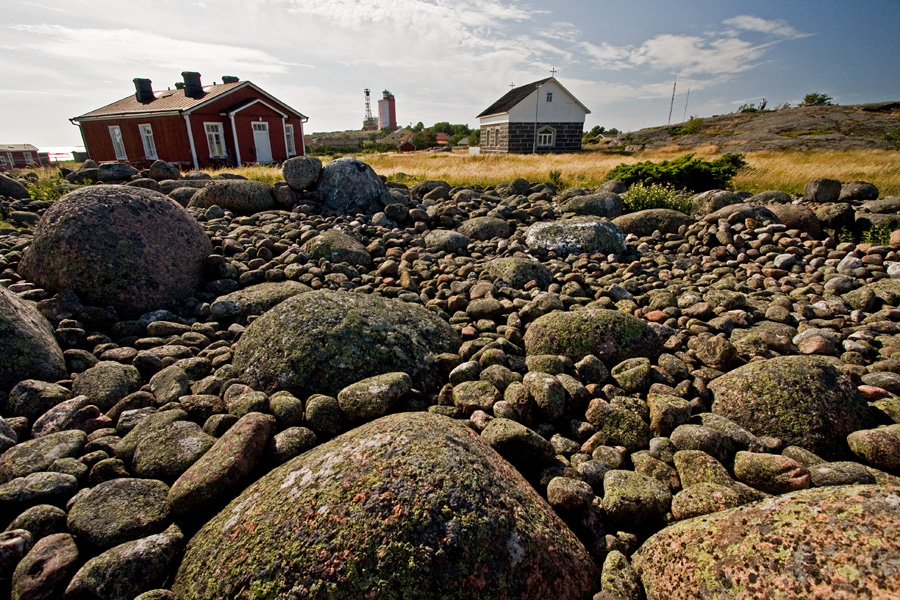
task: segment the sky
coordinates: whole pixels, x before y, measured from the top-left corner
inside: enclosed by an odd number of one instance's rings
[[[511,88],[547,77],[552,74],[589,109],[585,129],[598,125],[628,131],[668,123],[673,83],[676,87],[671,122],[732,112],[743,104],[796,105],[809,92],[822,92],[841,105],[900,100],[900,0],[691,0],[251,0],[1,0],[0,5],[0,143],[30,143],[43,148],[81,145],[79,130],[67,120],[134,93],[133,77],[150,78],[156,90],[174,86],[182,71],[199,71],[205,85],[229,74],[250,81],[309,117],[306,133],[362,128],[365,87],[372,90],[374,114],[383,89],[394,93],[400,125],[446,121],[478,127],[477,115]]]

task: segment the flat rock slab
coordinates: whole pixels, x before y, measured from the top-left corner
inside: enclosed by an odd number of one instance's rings
[[[898,597],[900,589],[900,488],[884,486],[839,486],[806,490],[680,522],[661,531],[648,539],[632,557],[632,564],[643,582],[648,599],[685,600],[699,598],[738,599],[765,598],[868,599]]]
[[[368,423],[289,461],[252,485],[193,536],[172,589],[183,598],[320,597],[339,598],[384,597],[414,599],[445,597],[450,589],[454,598],[592,598],[600,573],[582,545],[524,479],[470,430],[453,420],[429,413],[400,413]]]

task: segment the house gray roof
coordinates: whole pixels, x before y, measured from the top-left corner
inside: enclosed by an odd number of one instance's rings
[[[521,102],[526,98],[538,87],[549,81],[553,77],[549,77],[544,79],[517,87],[512,89],[477,116],[479,118],[495,114],[500,114],[508,112],[515,106]]]
[[[0,144],[0,151],[5,152],[20,152],[24,151],[37,152],[38,148],[30,144]]]

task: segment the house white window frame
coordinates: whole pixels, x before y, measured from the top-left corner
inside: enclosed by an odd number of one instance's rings
[[[553,147],[555,144],[555,140],[556,130],[553,128],[548,126],[539,127],[537,134],[537,147],[544,148]]]
[[[158,159],[158,156],[154,138],[151,124],[146,123],[144,124],[139,124],[138,126],[142,141],[144,150],[145,158],[150,159]]]
[[[547,92],[546,95],[546,102],[552,102],[553,96],[553,92]]]
[[[227,148],[225,142],[224,127],[222,122],[204,122],[204,129],[206,136],[210,158],[223,158],[227,157]],[[216,142],[214,136],[218,136],[218,142]],[[222,153],[215,153],[218,149]]]
[[[30,166],[34,164],[35,164],[34,156],[33,156],[32,152],[28,151],[27,151],[23,153],[23,157],[26,165]]]
[[[296,150],[296,146],[294,134],[294,128],[293,124],[285,124],[286,148],[287,153],[288,157],[294,156],[297,154]]]
[[[7,166],[7,160],[5,155],[0,154],[0,168],[3,168]]]
[[[128,160],[125,145],[120,126],[116,125],[112,125],[108,127],[111,138],[116,159],[119,160]]]

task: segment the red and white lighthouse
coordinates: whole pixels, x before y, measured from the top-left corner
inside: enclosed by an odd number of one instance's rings
[[[397,124],[395,102],[395,97],[390,91],[384,89],[382,98],[378,103],[380,129],[388,127],[393,131],[398,128]]]

